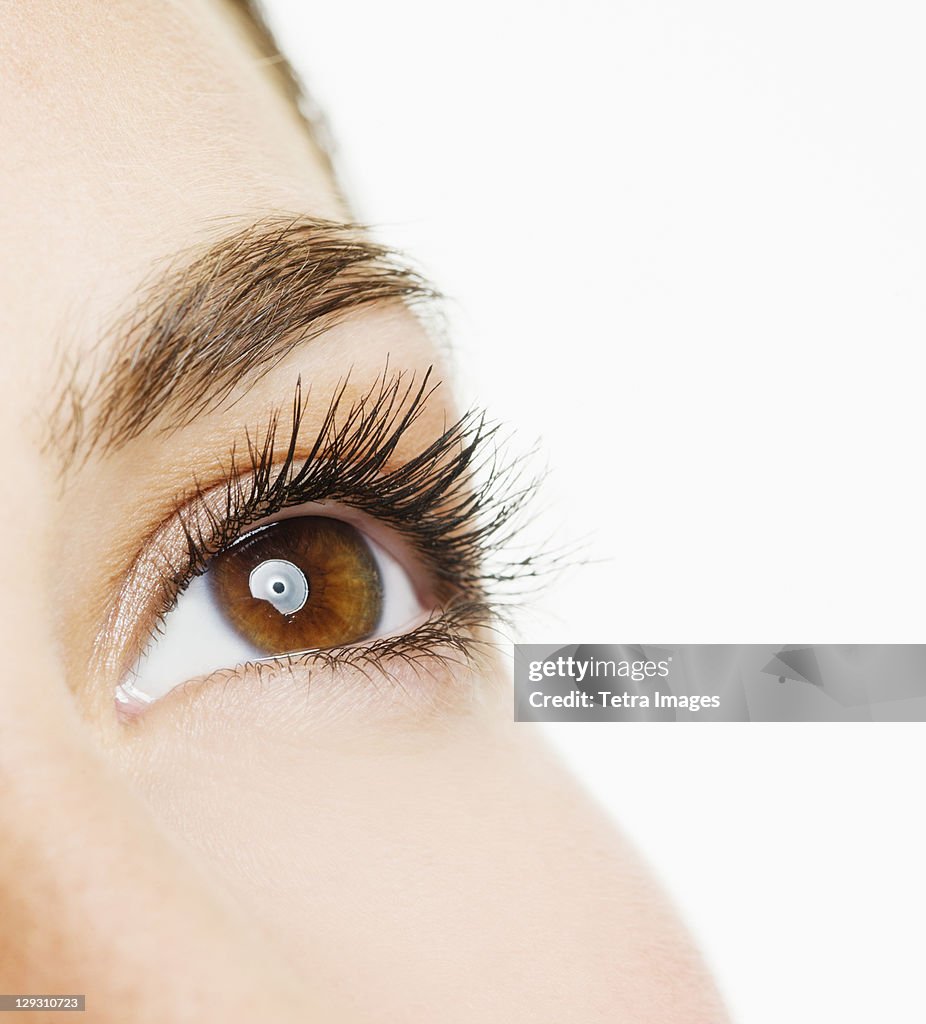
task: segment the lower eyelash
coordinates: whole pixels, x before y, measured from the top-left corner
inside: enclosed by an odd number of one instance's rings
[[[403,634],[343,648],[280,656],[265,661],[282,662],[291,667],[310,664],[320,664],[329,668],[340,666],[356,668],[367,665],[380,669],[387,659],[399,659],[406,664],[416,664],[431,656],[433,651],[444,648],[441,658],[447,664],[455,654],[459,656],[463,663],[470,666],[475,663],[482,641],[477,637],[480,630],[489,628],[493,615],[491,606],[478,602],[471,602],[450,608],[432,616],[413,629]]]
[[[483,634],[491,629],[492,611],[486,604],[471,602],[453,607],[433,616],[407,633],[347,647],[278,655],[220,669],[182,685],[178,689],[211,687],[222,683],[237,684],[245,677],[260,687],[280,680],[281,674],[299,678],[304,671],[321,667],[327,673],[350,670],[359,671],[375,692],[389,684],[391,693],[396,686],[412,701],[421,704],[423,694],[429,704],[442,704],[449,696],[443,687],[428,687],[412,693],[398,680],[403,670],[434,677],[439,673],[446,678],[450,669],[477,670],[492,644]],[[130,687],[117,690],[117,705],[121,719],[129,722],[151,702]],[[461,673],[454,673],[453,679],[462,678]]]

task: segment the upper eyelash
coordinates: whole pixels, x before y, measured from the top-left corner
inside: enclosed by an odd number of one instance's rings
[[[287,437],[281,432],[281,412],[274,413],[260,442],[247,436],[244,464],[233,450],[218,503],[206,499],[212,491],[197,484],[178,516],[186,541],[186,556],[166,573],[162,609],[155,632],[192,577],[205,571],[212,558],[234,544],[251,525],[293,505],[335,499],[390,525],[408,538],[433,575],[440,604],[500,609],[499,585],[537,574],[532,556],[511,563],[501,554],[522,523],[521,513],[537,482],[522,476],[518,462],[501,460],[498,447],[498,427],[477,410],[466,413],[421,451],[398,465],[392,466],[399,443],[419,417],[439,384],[432,384],[433,368],[429,368],[417,382],[414,374],[385,373],[360,397],[347,406],[348,378],[338,386],[306,455],[296,459],[306,407],[300,380],[296,385]]]

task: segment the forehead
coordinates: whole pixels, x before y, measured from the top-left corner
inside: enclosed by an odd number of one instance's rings
[[[343,217],[334,184],[307,131],[254,42],[248,25],[225,3],[192,0],[179,4],[129,0],[117,4],[79,2],[5,5],[0,36],[0,189],[6,200],[0,205],[0,327],[3,352],[16,351],[16,373],[42,375],[57,345],[88,346],[160,260],[199,240],[273,214],[297,212],[328,218]]]

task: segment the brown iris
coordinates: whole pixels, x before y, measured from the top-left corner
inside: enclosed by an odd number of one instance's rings
[[[375,629],[382,610],[382,584],[377,565],[361,532],[344,521],[323,517],[302,517],[286,519],[255,532],[213,559],[208,575],[220,610],[239,634],[265,655],[342,646],[363,639]]]

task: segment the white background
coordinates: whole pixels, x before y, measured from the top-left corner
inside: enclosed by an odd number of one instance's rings
[[[275,0],[267,5],[282,42],[333,120],[359,214],[412,253],[455,299],[454,316],[464,393],[514,425],[522,448],[539,437],[553,474],[544,499],[562,542],[585,537],[591,563],[560,580],[525,620],[523,638],[543,642],[922,642],[924,534],[922,419],[926,212],[926,28],[917,3],[804,0],[668,2],[358,2],[343,4]],[[924,725],[669,725],[557,726],[552,738],[646,854],[676,900],[706,953],[736,1020],[753,1024],[922,1022],[926,847],[922,818]]]

